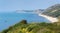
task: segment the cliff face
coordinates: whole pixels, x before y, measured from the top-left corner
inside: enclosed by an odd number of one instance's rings
[[[60,16],[60,4],[55,4],[57,5],[54,5],[46,9],[44,13],[43,11],[43,14],[54,17],[56,17]]]

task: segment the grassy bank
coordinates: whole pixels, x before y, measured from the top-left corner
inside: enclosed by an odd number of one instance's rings
[[[2,31],[1,33],[60,33],[60,22],[50,23],[43,22],[39,23],[38,22],[36,23],[27,23],[27,21],[25,20],[23,20],[18,23],[12,26],[11,26],[7,29]]]

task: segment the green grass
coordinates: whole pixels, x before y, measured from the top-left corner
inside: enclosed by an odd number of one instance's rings
[[[12,26],[7,29],[2,31],[1,33],[60,33],[60,24],[58,22],[54,23],[48,23],[44,22],[38,23],[27,23],[27,21],[26,20],[22,20],[22,21]]]

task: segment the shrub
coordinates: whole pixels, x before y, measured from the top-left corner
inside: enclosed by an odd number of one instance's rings
[[[20,24],[27,24],[27,21],[26,20],[22,20],[21,22],[20,20]]]

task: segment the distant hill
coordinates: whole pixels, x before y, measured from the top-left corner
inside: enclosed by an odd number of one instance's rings
[[[60,16],[60,4],[56,4],[52,6],[47,8],[45,11],[44,13],[43,11],[43,14],[54,17],[56,17]]]
[[[32,10],[16,10],[17,13],[42,13],[42,14],[54,17],[56,17],[60,16],[60,4],[56,4],[52,6],[51,6],[46,9],[42,9]]]
[[[44,9],[38,9],[36,10],[16,10],[15,13],[36,13],[34,14],[39,13],[40,13],[44,11]]]

